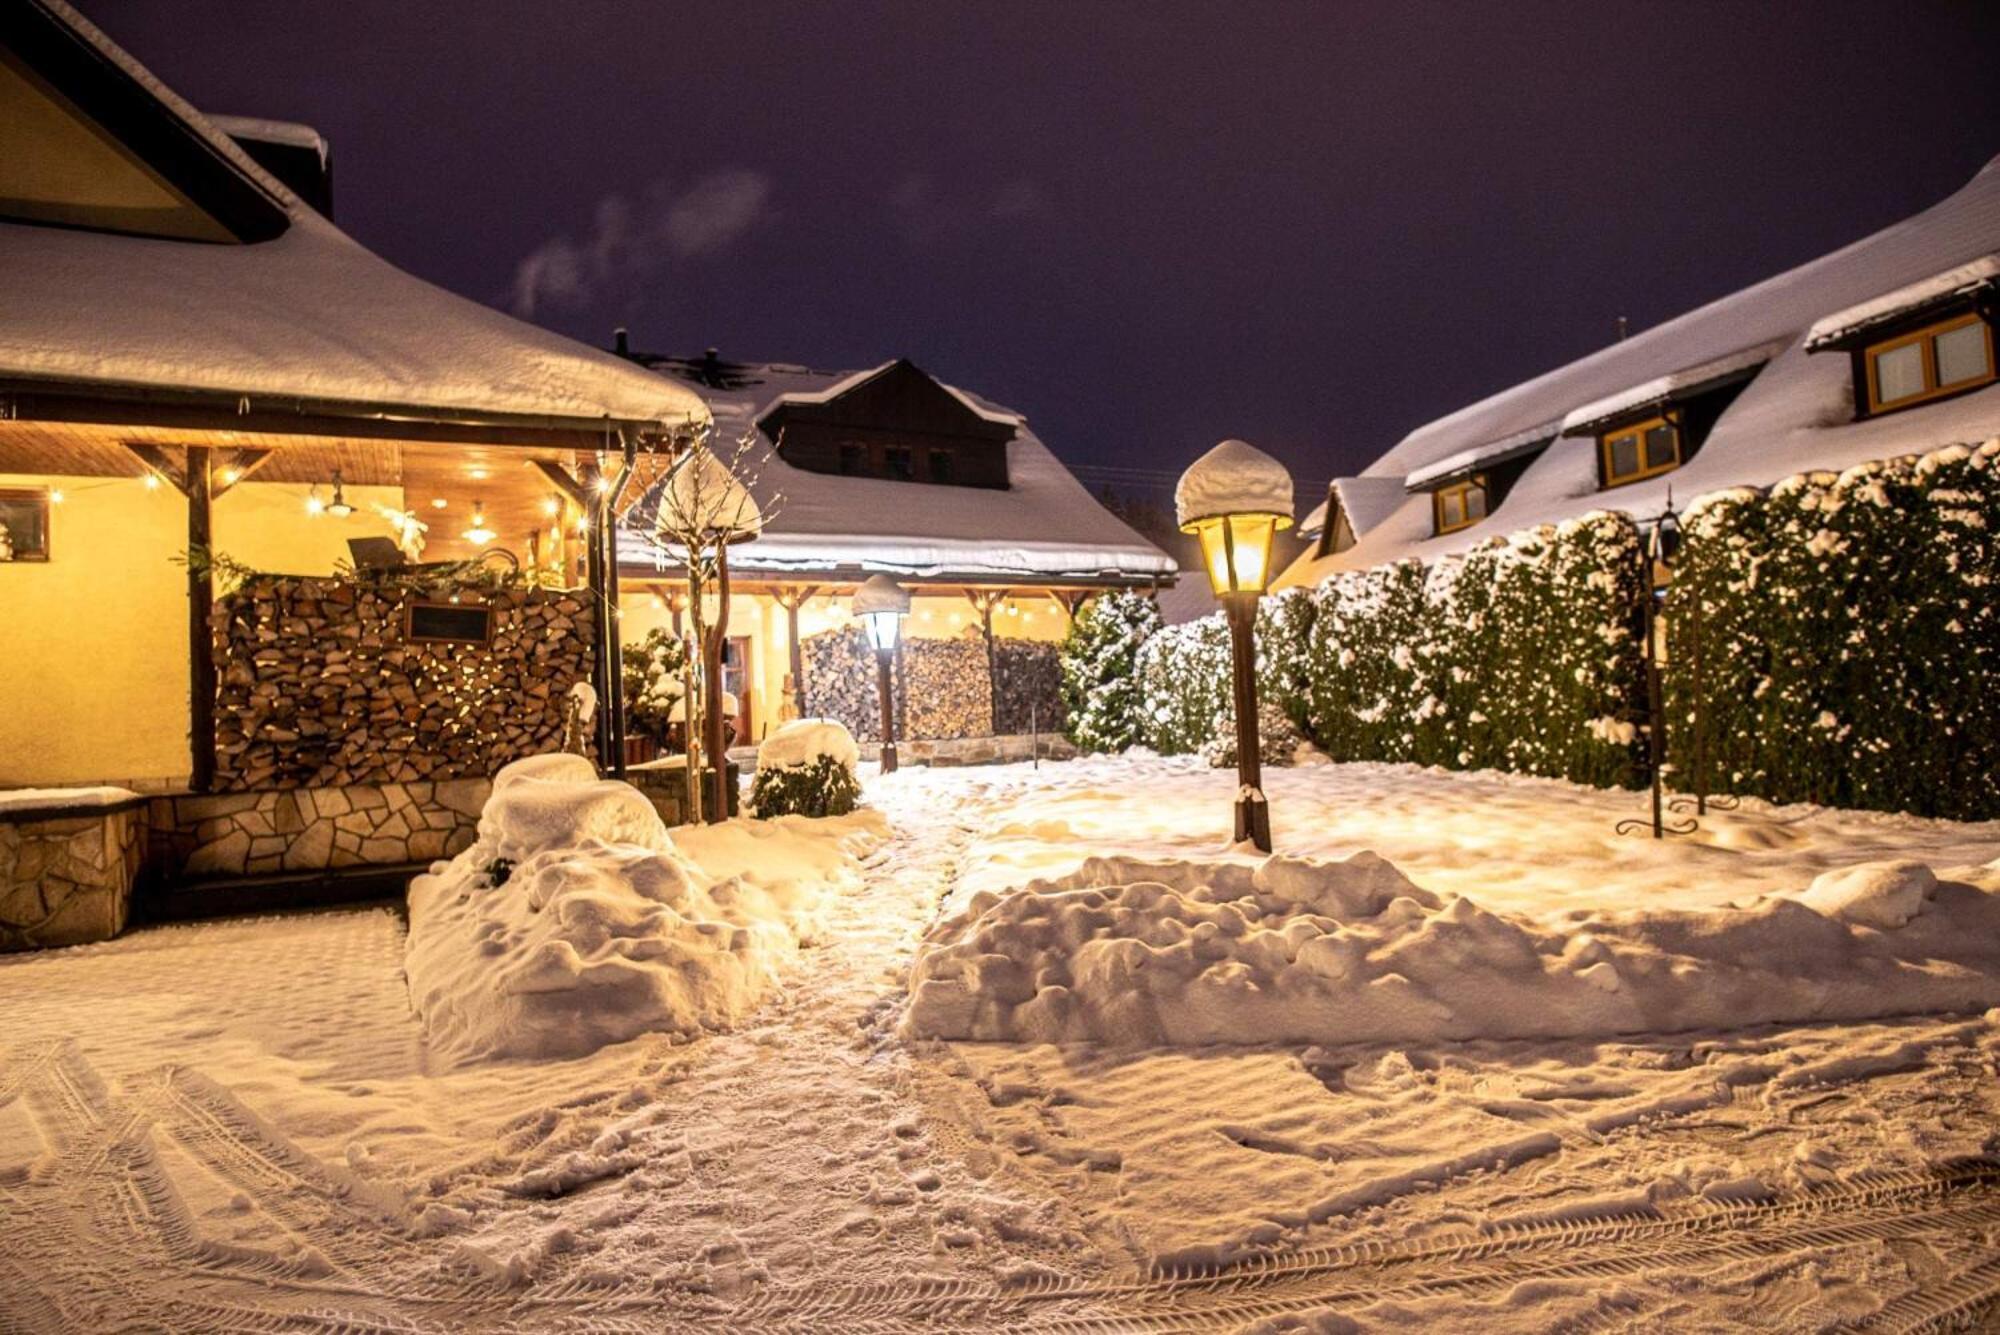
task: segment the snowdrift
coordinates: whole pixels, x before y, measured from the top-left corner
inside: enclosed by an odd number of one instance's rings
[[[1826,873],[1803,893],[1765,896],[1741,908],[1569,912],[1549,921],[1489,912],[1467,897],[1425,892],[1379,856],[1366,852],[1336,863],[1274,857],[1258,865],[1092,858],[1073,874],[996,894],[985,890],[931,931],[914,964],[906,1037],[1141,1046],[1549,1037],[1661,1031],[1981,1008],[2000,1004],[2000,893],[1937,879],[1922,862],[1873,863]]]
[[[412,1000],[433,1051],[452,1061],[576,1056],[648,1032],[696,1033],[730,1028],[771,989],[781,962],[814,937],[822,896],[853,873],[854,858],[875,840],[880,821],[728,822],[755,828],[755,838],[732,839],[700,830],[686,832],[689,845],[715,844],[714,868],[730,867],[734,874],[716,875],[670,836],[650,801],[626,783],[600,779],[588,760],[561,754],[526,758],[499,771],[472,846],[412,882],[406,968]],[[746,861],[738,845],[756,849]]]

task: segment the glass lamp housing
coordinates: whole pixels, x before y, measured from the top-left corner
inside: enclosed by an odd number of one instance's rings
[[[1199,538],[1204,566],[1214,592],[1219,596],[1235,593],[1260,594],[1267,589],[1271,575],[1271,558],[1275,535],[1286,517],[1255,513],[1214,516],[1187,525]]]
[[[875,611],[864,614],[872,643],[878,651],[893,651],[897,645],[903,613],[896,611]]]

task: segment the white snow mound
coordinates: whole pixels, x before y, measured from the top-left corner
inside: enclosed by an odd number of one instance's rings
[[[1899,929],[1922,912],[1937,893],[1938,881],[1931,868],[1921,862],[1907,859],[1864,863],[1823,873],[1799,896],[1797,901],[1831,918],[1881,929]]]
[[[1273,857],[1258,865],[1092,858],[1073,874],[996,893],[983,891],[931,931],[914,964],[905,1036],[1019,1042],[1092,1042],[1132,1046],[1514,1038],[1662,1031],[1982,1008],[2000,1002],[2000,895],[1964,883],[1939,883],[1922,863],[1870,864],[1823,876],[1809,892],[1766,896],[1742,908],[1576,911],[1554,922],[1488,912],[1468,897],[1427,893],[1371,852],[1334,863]]]
[[[822,896],[855,866],[853,831],[774,822],[730,821],[754,829],[755,860],[736,857],[731,839],[700,834],[737,873],[716,877],[675,843],[645,795],[624,783],[600,779],[587,759],[545,754],[509,764],[497,775],[473,845],[412,882],[405,968],[413,1002],[433,1051],[452,1061],[576,1056],[649,1032],[695,1033],[730,1028],[768,992],[783,961],[813,937]]]
[[[807,766],[822,755],[853,772],[859,761],[859,749],[850,731],[837,720],[802,718],[785,724],[767,737],[758,747],[756,763],[759,770]]]

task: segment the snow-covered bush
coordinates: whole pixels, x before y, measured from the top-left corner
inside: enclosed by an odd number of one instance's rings
[[[1221,614],[1215,615],[1165,628],[1147,642],[1139,655],[1135,679],[1142,697],[1142,731],[1139,740],[1161,754],[1195,753],[1212,736],[1219,716],[1232,718],[1230,640]]]
[[[1700,499],[1685,516],[1686,544],[1667,603],[1672,664],[1667,675],[1670,749],[1679,786],[1760,796],[1969,819],[2000,817],[2000,609],[1994,597],[2000,562],[2000,440],[1974,450],[1954,446],[1929,455],[1789,478],[1763,494],[1741,488]]]
[[[1121,751],[1141,740],[1140,693],[1136,662],[1141,648],[1162,626],[1158,607],[1146,596],[1127,591],[1110,591],[1096,595],[1078,612],[1061,650],[1062,697],[1067,716],[1067,736],[1084,752]]]
[[[1307,726],[1312,662],[1311,632],[1317,609],[1310,590],[1292,587],[1261,599],[1256,634],[1258,683],[1261,702],[1276,704],[1300,730]]]
[[[1263,765],[1287,767],[1293,763],[1303,739],[1294,723],[1283,707],[1268,699],[1261,699],[1258,706],[1259,755]],[[1201,747],[1201,756],[1206,763],[1215,768],[1235,767],[1238,760],[1233,710],[1217,718],[1211,738]]]
[[[856,767],[859,754],[854,738],[842,724],[833,720],[801,719],[785,724],[760,744],[750,798],[751,807],[759,818],[788,814],[816,817],[842,815],[853,811],[861,793]]]
[[[1643,700],[1643,658],[1637,630],[1642,579],[1635,525],[1622,514],[1596,512],[1562,524],[1526,530],[1427,566],[1411,560],[1338,576],[1317,589],[1308,639],[1311,648],[1307,722],[1314,739],[1337,760],[1409,761],[1458,768],[1499,768],[1605,786],[1636,782],[1640,760],[1636,709]]]
[[[629,729],[664,743],[675,708],[684,694],[687,659],[686,644],[681,636],[662,626],[651,630],[639,644],[624,646],[622,656],[622,682]]]

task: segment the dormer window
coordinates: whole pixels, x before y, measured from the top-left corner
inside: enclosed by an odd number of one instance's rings
[[[1993,329],[1977,312],[1968,312],[1868,345],[1864,350],[1865,384],[1856,388],[1865,392],[1869,414],[1890,411],[1961,393],[1996,380]]]
[[[1658,476],[1678,468],[1683,460],[1678,410],[1606,430],[1598,436],[1603,487],[1610,488]]]
[[[1485,475],[1477,474],[1439,488],[1433,492],[1434,535],[1442,535],[1469,527],[1485,517],[1488,511],[1488,487]]]

